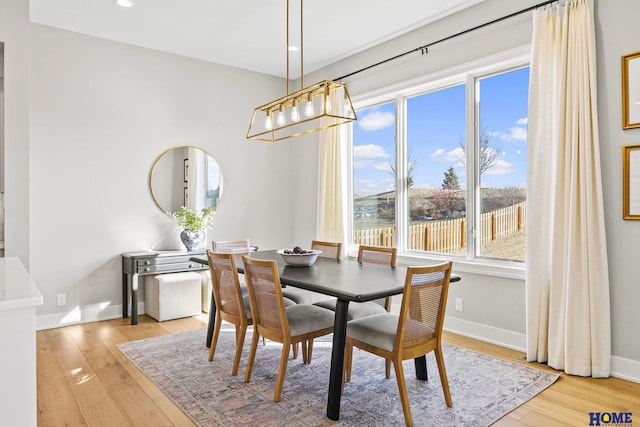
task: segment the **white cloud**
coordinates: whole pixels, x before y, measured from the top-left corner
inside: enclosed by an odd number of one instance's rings
[[[435,150],[430,156],[434,161],[446,163],[452,163],[457,165],[461,165],[460,159],[465,157],[464,151],[461,147],[457,147],[449,152],[442,148]]]
[[[518,126],[510,128],[508,133],[498,132],[492,133],[493,136],[496,136],[502,140],[511,142],[516,141],[522,141],[527,142],[527,129],[523,127]]]
[[[364,145],[356,145],[353,149],[353,168],[358,169],[371,168],[387,172],[391,170],[391,165],[389,165],[389,160],[383,161],[379,159],[390,159],[391,155],[385,151],[383,147],[373,144],[368,144]]]
[[[526,117],[524,118],[518,119],[516,123],[521,126],[524,126],[528,124],[528,117]]]
[[[390,112],[382,112],[377,110],[373,110],[364,116],[358,119],[357,123],[360,128],[365,131],[374,131],[386,128],[394,125],[395,121],[395,115]]]
[[[516,169],[514,168],[512,163],[506,161],[501,159],[497,159],[493,165],[488,169],[484,173],[485,175],[496,176],[504,175],[516,172]]]
[[[373,144],[366,144],[368,145],[353,146],[353,156],[354,168],[371,168],[384,171],[386,172],[391,170],[391,168],[388,161],[382,161],[378,159],[390,159],[391,155],[381,146]]]
[[[367,144],[365,145],[359,145],[353,147],[353,154],[354,158],[362,159],[367,158],[389,158],[390,154],[386,152],[384,148],[381,146],[373,144]]]

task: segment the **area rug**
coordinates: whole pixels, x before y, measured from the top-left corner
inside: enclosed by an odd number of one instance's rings
[[[281,344],[267,342],[258,348],[250,383],[243,382],[252,330],[247,333],[238,376],[230,376],[235,348],[233,326],[225,324],[221,332],[214,360],[208,363],[208,349],[205,345],[206,330],[197,330],[119,344],[119,349],[199,426],[404,426],[405,422],[393,369],[391,378],[385,380],[383,359],[354,348],[352,379],[346,383],[341,403],[340,419],[337,423],[326,418],[326,409],[331,351],[331,336],[315,340],[312,364],[302,364],[301,356],[289,360],[280,402],[274,404],[273,396],[281,349]],[[486,426],[490,425],[552,384],[559,376],[536,368],[500,359],[445,343],[443,350],[453,404],[450,409],[446,406],[433,352],[427,355],[428,381],[415,380],[414,362],[410,360],[403,363],[414,426]]]

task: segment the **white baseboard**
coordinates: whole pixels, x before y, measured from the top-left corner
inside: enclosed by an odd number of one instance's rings
[[[610,375],[614,377],[619,378],[633,382],[640,383],[640,362],[615,356],[611,356],[611,364]]]
[[[43,330],[57,328],[67,326],[114,319],[122,317],[122,305],[107,306],[105,307],[99,304],[87,306],[81,308],[76,307],[67,312],[56,313],[36,316],[36,330]],[[144,301],[138,303],[138,314],[144,314]]]
[[[444,331],[453,333],[519,351],[526,352],[526,335],[464,320],[449,317],[445,317]],[[610,376],[626,380],[640,384],[640,362],[615,356],[611,356],[611,363]]]
[[[526,335],[498,328],[464,320],[450,317],[445,317],[444,330],[453,333],[493,344],[523,352],[526,352]]]

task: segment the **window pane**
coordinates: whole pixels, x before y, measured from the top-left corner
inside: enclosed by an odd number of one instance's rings
[[[466,179],[464,163],[465,115],[465,85],[460,85],[407,99],[407,167],[408,207],[409,223],[407,229],[407,249],[434,252],[463,254],[465,250],[465,192]]]
[[[395,103],[391,102],[383,105],[361,110],[357,112],[358,119],[353,126],[353,215],[354,243],[381,246],[395,246],[395,112]]]
[[[524,68],[479,80],[480,106],[479,139],[480,150],[479,169],[481,194],[480,195],[480,228],[481,232],[480,255],[485,257],[525,261],[525,224],[526,196],[527,152],[527,128],[529,68]]]

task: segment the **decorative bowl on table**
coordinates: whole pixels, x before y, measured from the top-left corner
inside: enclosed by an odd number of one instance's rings
[[[281,249],[276,251],[288,265],[297,266],[311,266],[316,260],[321,251],[317,250],[309,249],[303,249],[299,247],[296,247],[292,249]]]

